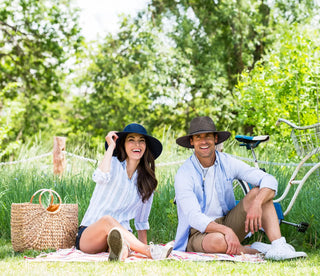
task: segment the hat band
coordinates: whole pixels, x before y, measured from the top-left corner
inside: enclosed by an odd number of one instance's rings
[[[198,133],[213,132],[213,133],[217,131],[215,130],[213,130],[209,129],[211,130],[205,129],[207,130],[197,130],[189,133],[189,135],[192,135]]]

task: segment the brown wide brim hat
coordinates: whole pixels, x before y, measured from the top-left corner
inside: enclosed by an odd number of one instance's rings
[[[204,117],[197,117],[193,119],[190,123],[190,126],[188,135],[180,137],[176,139],[176,143],[181,146],[187,148],[194,148],[194,146],[190,144],[190,139],[193,135],[203,133],[216,133],[218,136],[218,140],[215,145],[217,145],[227,140],[231,135],[231,133],[227,131],[217,131],[215,125],[210,117],[206,116],[202,116]]]

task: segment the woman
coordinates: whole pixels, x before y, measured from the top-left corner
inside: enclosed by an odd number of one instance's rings
[[[134,123],[126,126],[122,132],[111,131],[105,138],[105,145],[106,151],[103,159],[93,175],[93,179],[96,184],[89,206],[84,216],[77,235],[76,247],[86,253],[96,253],[109,250],[109,260],[123,260],[129,255],[130,249],[154,259],[163,259],[169,256],[172,250],[172,246],[147,245],[147,231],[149,227],[148,219],[151,208],[153,197],[153,193],[157,186],[157,181],[155,177],[155,169],[154,160],[162,153],[162,145],[160,141],[149,135],[143,126]],[[138,239],[134,236],[130,227],[130,219],[134,219],[136,228],[138,233]]]

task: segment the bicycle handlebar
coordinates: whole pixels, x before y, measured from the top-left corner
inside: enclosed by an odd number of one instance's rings
[[[298,130],[304,130],[313,128],[320,127],[320,123],[315,124],[307,126],[298,126],[291,122],[285,119],[279,118],[276,123],[276,126],[279,126],[281,122],[283,122],[290,126],[291,127]]]

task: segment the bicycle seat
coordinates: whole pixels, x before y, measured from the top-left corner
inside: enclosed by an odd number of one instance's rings
[[[254,136],[236,135],[235,138],[237,140],[240,142],[244,143],[239,145],[242,146],[246,146],[248,150],[249,149],[257,147],[261,142],[265,142],[269,140],[269,135]]]

